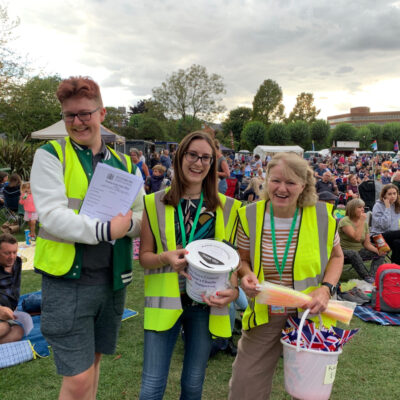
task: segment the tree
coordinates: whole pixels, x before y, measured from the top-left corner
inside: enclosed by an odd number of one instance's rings
[[[259,145],[264,145],[266,140],[267,134],[267,127],[260,121],[252,121],[247,123],[244,127],[242,135],[245,141],[251,149]]]
[[[141,99],[134,107],[130,106],[128,113],[130,115],[142,114],[146,114],[151,117],[156,118],[163,121],[166,120],[163,110],[162,106],[153,99]]]
[[[128,125],[136,130],[135,138],[139,139],[148,140],[165,140],[165,134],[164,129],[161,122],[155,118],[151,117],[145,113],[143,114],[135,114],[131,116]]]
[[[374,139],[371,130],[367,127],[369,126],[363,126],[356,130],[358,131],[357,132],[356,137],[360,144],[361,149],[366,150],[371,150],[370,145]]]
[[[275,145],[289,145],[291,141],[289,132],[286,125],[282,123],[273,123],[269,126],[268,131],[268,140],[270,144]]]
[[[253,119],[255,120],[262,121],[266,126],[273,122],[278,122],[284,120],[284,106],[282,103],[282,89],[275,81],[268,79],[263,82],[260,86],[254,98],[253,103]]]
[[[222,124],[223,131],[225,135],[229,135],[232,130],[235,141],[239,142],[241,137],[242,131],[245,124],[251,119],[252,113],[252,109],[248,107],[238,107],[230,111],[227,119]]]
[[[199,120],[190,116],[185,117],[187,118],[182,118],[177,121],[176,122],[176,128],[174,137],[177,142],[180,142],[183,138],[185,136],[189,133],[196,130],[200,130],[202,126],[202,122]]]
[[[9,85],[13,83],[15,78],[21,78],[23,75],[24,69],[20,62],[19,58],[15,54],[8,46],[8,44],[13,38],[13,31],[19,24],[19,19],[11,20],[9,18],[6,6],[0,4],[0,99],[6,97],[9,89]]]
[[[327,140],[329,135],[330,130],[330,126],[329,125],[325,120],[319,119],[313,122],[310,127],[310,134],[311,138],[314,142],[315,146],[316,149],[320,149],[324,148],[327,144]]]
[[[357,131],[355,127],[347,123],[343,123],[339,124],[333,129],[332,134],[332,140],[338,141],[353,141],[356,139],[356,135]]]
[[[307,93],[303,92],[297,96],[296,103],[292,111],[289,116],[288,120],[291,122],[299,120],[309,122],[314,122],[321,110],[317,110],[313,104],[314,102],[314,98],[312,93]]]
[[[389,122],[391,123],[386,123],[383,127],[383,131],[382,133],[383,139],[387,141],[392,143],[392,144],[396,142],[396,140],[400,140],[400,123],[398,122]]]
[[[288,124],[288,130],[290,134],[291,140],[294,144],[301,146],[303,149],[307,149],[311,147],[311,143],[310,132],[309,126],[307,122],[298,120],[292,123]]]
[[[153,94],[154,100],[162,106],[166,113],[174,117],[186,119],[187,115],[195,118],[206,118],[221,113],[225,108],[218,103],[222,100],[221,95],[225,94],[225,86],[222,80],[222,77],[216,74],[208,74],[205,67],[194,64],[186,70],[180,69],[176,72],[172,73],[161,86],[153,89]]]
[[[377,140],[378,141],[383,138],[383,127],[380,125],[373,123],[369,124],[367,126],[371,133],[373,140]]]
[[[105,107],[106,109],[106,115],[104,120],[102,124],[106,127],[112,130],[116,128],[124,126],[126,123],[126,117],[125,113],[121,108],[111,107]]]
[[[23,138],[28,137],[31,132],[44,128],[60,120],[60,114],[61,108],[55,94],[57,88],[61,80],[60,76],[54,76],[42,77],[36,76],[24,82],[10,84],[7,96],[0,99],[0,114],[2,117],[0,120],[0,130],[15,138]]]

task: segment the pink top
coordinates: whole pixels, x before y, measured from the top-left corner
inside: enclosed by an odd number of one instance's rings
[[[31,212],[36,212],[36,209],[34,203],[32,194],[22,194],[20,198],[19,203],[23,205],[24,209],[24,211]]]

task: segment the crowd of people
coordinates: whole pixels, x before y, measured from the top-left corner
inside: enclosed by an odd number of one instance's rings
[[[243,328],[229,386],[229,399],[267,399],[270,395],[273,375],[282,350],[280,335],[287,318],[308,308],[313,315],[324,311],[330,298],[334,295],[346,260],[351,263],[362,279],[372,283],[376,270],[388,256],[374,245],[374,236],[381,234],[391,248],[392,262],[400,263],[400,208],[398,163],[378,157],[334,155],[328,158],[306,160],[294,154],[284,153],[263,159],[258,155],[238,158],[222,155],[219,142],[203,131],[192,132],[184,137],[175,153],[171,155],[167,150],[146,160],[137,148],[130,149],[130,156],[120,153],[105,145],[100,134],[100,126],[105,116],[99,85],[90,78],[72,77],[61,82],[57,91],[68,136],[57,141],[50,141],[36,151],[29,184],[22,184],[19,197],[28,218],[40,220],[34,263],[35,271],[42,274],[42,298],[41,331],[52,348],[57,372],[63,376],[59,399],[96,399],[102,355],[115,352],[127,288],[132,279],[132,239],[140,237],[139,261],[144,270],[145,293],[143,369],[140,399],[162,399],[167,385],[170,363],[176,341],[184,331],[185,348],[181,376],[181,399],[200,399],[208,360],[212,350],[214,337],[228,339],[233,335],[232,304],[245,294],[247,298],[242,321]],[[238,268],[230,277],[225,289],[202,297],[202,302],[195,301],[186,294],[185,282],[191,278],[187,271],[186,245],[198,239],[215,239],[237,245],[241,261]],[[137,176],[144,184],[129,211],[105,221],[79,213],[91,179],[100,162]],[[0,303],[0,337],[7,341],[20,337],[22,333],[12,314],[19,296],[20,264],[13,239],[0,237],[0,300],[11,299],[7,304]],[[292,288],[312,296],[301,309],[262,305],[255,301],[258,284],[265,280]],[[372,181],[377,194],[371,213],[367,215],[361,187],[362,182]],[[337,225],[334,207],[345,206],[345,215]],[[14,187],[0,175],[3,193]],[[18,290],[10,291],[11,284],[17,284]],[[364,262],[372,259],[370,269]]]

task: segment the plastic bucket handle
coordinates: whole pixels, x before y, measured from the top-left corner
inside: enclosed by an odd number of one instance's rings
[[[296,347],[296,351],[298,352],[302,351],[302,348],[300,346],[300,342],[302,335],[302,330],[306,319],[310,311],[310,309],[306,309],[306,310],[303,314],[301,319],[298,331]],[[314,334],[310,342],[308,349],[310,349],[315,338],[315,334]],[[320,322],[320,326],[323,326],[322,317],[321,319],[321,314],[318,314]]]

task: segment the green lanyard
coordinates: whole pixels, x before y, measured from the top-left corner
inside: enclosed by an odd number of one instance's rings
[[[195,231],[199,218],[203,202],[203,194],[201,191],[200,200],[197,209],[196,213],[191,230],[188,243],[186,243],[186,234],[184,225],[182,208],[180,202],[178,204],[177,209],[178,213],[178,217],[180,225],[182,241],[182,247],[185,248],[187,244],[188,244],[193,241]]]
[[[271,230],[273,246],[273,250],[275,266],[278,272],[280,277],[280,281],[282,281],[282,274],[285,267],[286,262],[294,231],[296,224],[298,213],[298,209],[297,207],[292,221],[290,230],[283,257],[282,261],[282,265],[279,264],[276,245],[276,240],[274,220],[273,209],[271,201],[270,204],[270,218]]]

